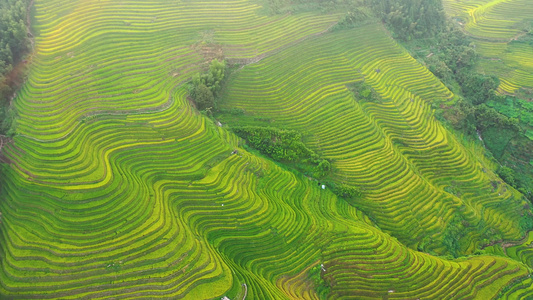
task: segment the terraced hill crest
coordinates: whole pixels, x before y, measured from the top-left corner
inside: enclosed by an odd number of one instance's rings
[[[344,12],[297,12],[290,14],[266,14],[261,2],[241,0],[220,1],[112,0],[35,0],[35,51],[28,79],[13,101],[18,114],[14,140],[2,149],[0,209],[0,299],[137,299],[141,298],[206,299],[492,299],[502,295],[514,299],[531,292],[528,266],[518,259],[476,252],[479,246],[498,239],[518,240],[526,234],[520,226],[528,205],[516,191],[500,181],[479,146],[465,144],[434,119],[431,104],[454,102],[454,94],[396,43],[379,23],[370,22],[352,29],[334,29]],[[304,175],[247,149],[230,128],[239,124],[263,126],[267,119],[271,126],[304,132],[304,144],[332,162],[331,182],[364,188],[364,198],[348,202]],[[216,56],[236,65],[224,88],[220,107],[241,109],[243,115],[219,114],[215,120],[197,111],[188,99],[187,82]],[[349,86],[363,80],[379,94],[381,101],[369,102],[354,96]]]

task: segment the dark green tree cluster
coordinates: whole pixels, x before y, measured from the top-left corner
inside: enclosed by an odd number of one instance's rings
[[[226,66],[225,62],[214,59],[211,63],[207,72],[202,74],[198,74],[193,78],[190,90],[190,97],[193,99],[199,110],[203,110],[211,108],[216,110],[217,102],[217,98],[221,90],[222,81],[224,80],[226,71]]]
[[[448,23],[446,27],[436,36],[436,40],[434,43],[438,59],[444,62],[454,73],[459,72],[465,69],[469,69],[475,66],[479,57],[471,40],[456,26],[452,23]]]
[[[520,131],[520,127],[518,119],[514,118],[510,118],[500,113],[493,108],[489,107],[484,104],[475,107],[474,111],[476,122],[476,126],[479,130],[483,131],[489,128],[497,127],[501,129],[503,128],[510,129],[516,133]]]
[[[492,75],[481,74],[475,69],[480,58],[476,51],[473,43],[457,26],[449,22],[445,29],[434,38],[424,40],[423,45],[430,48],[431,55],[414,56],[425,63],[430,71],[438,77],[457,95],[461,96],[453,106],[447,107],[440,112],[445,120],[457,130],[476,139],[478,134],[482,135],[485,145],[497,159],[501,159],[511,140],[522,135],[523,130],[518,119],[507,116],[488,106],[487,102],[505,103],[506,97],[514,99],[513,97],[500,95],[496,92],[499,85],[499,79]],[[503,172],[500,176],[510,185],[518,189],[531,200],[531,188],[527,185],[528,180],[519,180],[512,176],[507,176],[510,172]],[[521,152],[520,156],[533,154]],[[512,170],[506,167],[505,171]]]
[[[9,103],[9,99],[13,94],[16,88],[16,82],[21,79],[13,77],[22,75],[18,74],[9,74],[13,70],[13,66],[19,62],[27,51],[29,47],[29,41],[27,35],[26,21],[28,0],[2,0],[0,3],[0,134],[14,134],[10,129],[15,114],[7,107]]]
[[[362,6],[348,6],[347,4],[346,9],[349,11],[339,21],[332,29],[333,30],[346,29],[351,28],[355,28],[360,25],[372,20],[373,13],[366,7]]]
[[[0,73],[4,74],[9,71],[13,64],[19,60],[28,48],[28,44],[26,24],[27,2],[22,0],[4,0],[0,2]]]
[[[455,258],[460,257],[466,245],[460,243],[465,241],[464,238],[473,232],[480,234],[480,237],[485,245],[495,241],[502,241],[503,239],[502,232],[490,226],[482,219],[476,224],[467,220],[464,215],[464,207],[455,212],[453,218],[448,221],[443,231],[443,243],[451,255]]]
[[[470,134],[474,133],[476,129],[482,130],[492,126],[502,126],[516,131],[520,129],[517,121],[509,118],[486,106],[485,103],[489,101],[503,101],[504,97],[498,95],[496,91],[499,85],[499,79],[492,75],[479,74],[475,68],[479,58],[474,46],[470,39],[454,25],[450,24],[432,41],[430,48],[434,51],[429,57],[417,57],[425,62],[429,70],[442,80],[447,86],[462,97],[452,109],[448,119],[456,129],[461,129]]]
[[[328,175],[332,168],[331,163],[327,160],[322,158],[312,150],[307,147],[302,141],[302,136],[299,132],[292,130],[273,128],[275,127],[249,126],[242,126],[240,127],[233,127],[232,130],[239,136],[247,141],[248,145],[275,160],[283,163],[287,163],[297,168],[305,173],[314,177],[322,178]]]
[[[326,281],[322,275],[323,271],[323,265],[317,265],[310,269],[308,274],[308,278],[312,283],[317,294],[321,300],[325,300],[329,294],[331,290],[331,284]]]
[[[379,102],[382,100],[380,96],[375,90],[373,87],[368,84],[363,80],[352,84],[348,87],[355,97],[358,100],[370,102]]]
[[[485,75],[477,73],[471,72],[462,72],[457,74],[457,78],[461,85],[463,96],[470,100],[473,105],[479,105],[492,100],[500,100],[496,93],[496,91],[499,85],[499,80],[496,76],[492,75]]]
[[[517,187],[515,176],[516,178],[516,176],[515,172],[510,168],[505,166],[500,166],[497,171],[498,174],[505,182],[514,187]]]
[[[446,18],[441,0],[367,0],[367,3],[381,20],[390,26],[397,38],[404,40],[410,40],[414,38],[424,38],[433,36],[440,32],[444,26]]]
[[[442,79],[444,83],[450,86],[454,81],[460,84],[462,94],[471,104],[478,105],[493,100],[499,100],[496,91],[499,85],[499,80],[496,76],[481,74],[476,71],[475,67],[479,60],[479,56],[475,49],[475,46],[467,36],[456,26],[450,24],[445,29],[437,35],[435,51],[436,55],[424,59],[430,70],[437,76]]]
[[[467,228],[469,224],[465,221],[462,215],[456,213],[452,219],[448,221],[444,229],[443,234],[443,243],[446,247],[448,251],[453,257],[457,258],[462,251],[461,250],[460,240],[464,237],[468,230]]]
[[[501,164],[497,170],[497,174],[499,175],[501,179],[511,186],[518,190],[528,199],[533,202],[533,195],[527,184],[524,180],[528,180],[529,178],[522,175],[518,172],[509,167],[502,165]],[[527,228],[533,228],[533,217],[530,221],[532,222],[532,226]]]
[[[352,186],[342,183],[335,183],[337,184],[332,184],[331,187],[334,193],[338,196],[345,199],[358,199],[362,197],[363,195],[362,191],[358,187]]]
[[[247,126],[246,126],[232,128],[235,133],[248,141],[249,145],[258,150],[262,153],[269,156],[277,161],[294,162],[310,158],[313,159],[318,159],[318,155],[304,145],[302,141],[302,135],[296,131],[292,130],[280,129],[272,127]]]

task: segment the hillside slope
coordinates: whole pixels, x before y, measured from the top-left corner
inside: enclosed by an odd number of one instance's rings
[[[526,42],[521,42],[533,29],[533,21],[531,17],[533,13],[533,7],[529,0],[474,0],[462,2],[451,0],[444,0],[443,3],[449,15],[460,19],[466,33],[473,37],[478,51],[485,59],[483,63],[483,71],[496,74],[501,81],[500,92],[514,93],[521,88],[533,88],[533,67],[532,62],[533,44]]]
[[[0,211],[0,298],[25,299],[171,298],[209,299],[227,296],[233,299],[348,299],[405,298],[491,299],[506,287],[522,293],[532,287],[518,284],[530,271],[523,263],[489,254],[449,260],[414,250],[423,240],[429,250],[448,253],[442,234],[458,212],[471,227],[483,225],[505,238],[518,239],[521,208],[525,205],[514,191],[498,182],[477,148],[462,145],[430,116],[431,100],[453,101],[450,91],[392,41],[378,25],[340,32],[326,31],[343,15],[310,13],[266,16],[255,1],[135,1],[35,0],[36,51],[29,77],[14,102],[18,113],[17,134],[11,143],[3,148]],[[248,64],[228,81],[224,103],[273,119],[281,124],[310,132],[308,144],[335,161],[335,179],[366,187],[365,202],[349,203],[300,174],[290,171],[269,160],[244,150],[237,136],[196,111],[187,98],[185,82],[217,55]],[[358,103],[345,86],[363,77],[384,97],[381,103]],[[471,253],[484,237],[469,229],[457,250],[459,254]],[[451,184],[461,193],[453,195],[443,189]]]
[[[524,203],[518,194],[501,183],[490,171],[491,166],[476,147],[465,147],[436,121],[429,106],[433,103],[440,103],[453,96],[437,79],[391,40],[379,25],[369,25],[355,30],[342,30],[307,41],[253,65],[248,66],[234,76],[228,85],[226,94],[222,100],[223,106],[241,108],[255,120],[268,120],[268,126],[294,129],[307,133],[308,144],[332,161],[336,170],[333,176],[336,181],[364,188],[366,197],[356,204],[375,220],[380,227],[414,248],[422,243],[425,249],[443,253],[447,250],[470,254],[483,239],[494,239],[496,234],[509,240],[521,237],[518,217]],[[350,84],[363,80],[377,91],[382,100],[356,99],[349,89]],[[464,238],[459,245],[446,245],[447,229],[461,222],[468,224],[461,233]],[[261,125],[262,121],[250,121],[246,118],[233,118],[228,114],[222,122]]]

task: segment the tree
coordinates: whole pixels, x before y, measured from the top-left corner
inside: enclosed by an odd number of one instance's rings
[[[482,130],[492,127],[503,128],[507,128],[512,130],[516,132],[520,132],[520,126],[518,120],[515,118],[510,118],[498,112],[493,108],[489,107],[484,104],[482,104],[475,107],[475,115],[477,127]]]
[[[459,72],[458,79],[461,84],[463,95],[468,99],[475,105],[479,105],[491,100],[495,100],[496,96],[495,92],[499,85],[499,79],[493,75],[489,76],[470,72]]]
[[[29,42],[27,36],[26,22],[27,7],[29,0],[2,0],[0,3],[0,134],[13,134],[13,128],[10,127],[15,115],[13,110],[5,107],[9,105],[9,99],[17,88],[17,82],[21,78],[15,78],[12,73],[8,76],[6,75],[13,70],[13,66],[17,64],[22,58],[28,49]]]
[[[226,66],[224,61],[219,61],[215,58],[211,63],[207,72],[203,74],[198,73],[192,80],[192,87],[189,94],[196,104],[198,109],[203,110],[209,108],[216,108],[216,99],[219,95],[222,82],[225,77]]]
[[[317,168],[320,172],[325,173],[329,172],[331,169],[331,165],[329,161],[325,159],[324,159],[322,160],[321,160],[317,167]]]
[[[336,183],[333,187],[333,192],[338,196],[347,199],[360,199],[363,195],[362,191],[358,187],[352,186],[342,183]]]
[[[207,108],[211,108],[215,106],[215,100],[214,96],[212,92],[205,84],[201,83],[196,87],[195,95],[195,99],[194,99],[198,109],[203,110]]]
[[[498,174],[505,182],[514,187],[517,188],[517,186],[515,178],[515,173],[511,168],[504,166],[500,166],[497,171]]]
[[[390,26],[397,37],[404,40],[410,40],[413,38],[425,38],[433,36],[442,30],[445,24],[445,15],[441,0],[367,0],[367,2],[377,15],[386,23]]]

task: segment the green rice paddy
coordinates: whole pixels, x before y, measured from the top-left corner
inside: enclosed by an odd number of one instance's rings
[[[434,119],[432,105],[454,102],[454,94],[396,43],[378,23],[347,30],[329,30],[343,14],[303,13],[267,16],[257,1],[75,0],[35,0],[36,46],[29,77],[14,101],[18,116],[15,139],[3,148],[0,214],[0,298],[13,299],[222,299],[354,299],[492,299],[502,295],[513,300],[532,294],[529,257],[521,245],[514,256],[474,255],[477,247],[499,238],[516,241],[524,237],[519,225],[525,204],[516,191],[499,180],[480,146],[465,144]],[[271,126],[303,131],[305,144],[334,164],[331,180],[363,188],[365,197],[350,204],[308,178],[242,148],[242,141],[228,129],[235,124],[260,124],[268,119]],[[220,107],[244,109],[244,116],[220,115],[221,126],[197,111],[187,98],[186,82],[218,55],[240,65],[226,83]],[[377,91],[382,100],[373,103],[354,98],[349,85],[363,80]],[[451,258],[447,238],[454,229],[450,224],[464,227],[455,251],[460,258]],[[319,267],[321,285],[310,279],[311,269]],[[453,215],[463,218],[456,224]]]

